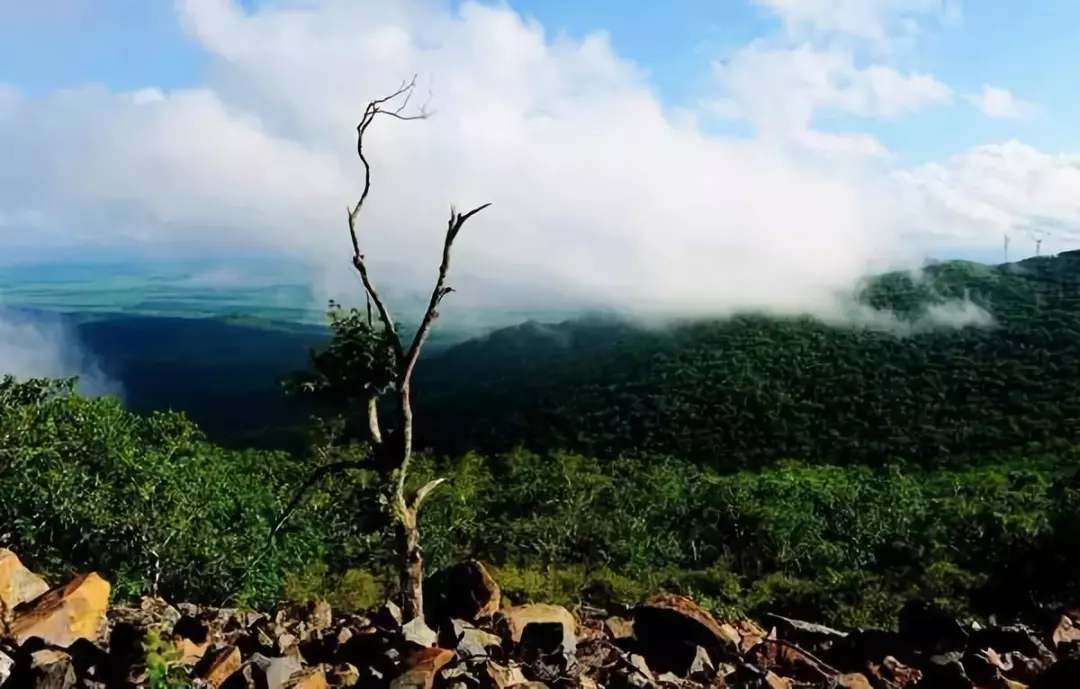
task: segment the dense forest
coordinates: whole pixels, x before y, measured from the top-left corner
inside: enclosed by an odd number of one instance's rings
[[[507,596],[516,599],[632,598],[660,587],[693,594],[720,608],[745,611],[776,610],[850,624],[888,624],[903,602],[917,596],[971,615],[1015,613],[1074,596],[1080,563],[1074,544],[1080,533],[1080,408],[1080,257],[1066,254],[995,267],[957,262],[929,266],[921,275],[891,274],[868,281],[858,292],[860,303],[895,314],[842,325],[756,314],[647,329],[616,320],[590,319],[557,324],[528,323],[433,351],[416,369],[417,427],[424,452],[409,479],[419,485],[436,475],[450,478],[422,514],[425,551],[433,569],[471,555],[491,564]],[[324,332],[251,330],[247,349],[236,349],[235,329],[200,323],[198,370],[169,363],[185,340],[172,334],[172,354],[132,335],[98,333],[97,346],[138,348],[159,401],[83,398],[69,382],[6,379],[0,389],[0,537],[39,570],[59,576],[92,567],[110,575],[121,597],[156,589],[173,598],[254,603],[322,595],[347,606],[374,603],[395,585],[374,468],[319,481],[285,522],[280,516],[316,466],[366,455],[364,446],[305,421],[313,409],[285,396],[279,383],[305,364],[307,346],[324,347]],[[247,430],[266,409],[262,431],[288,431],[253,450],[229,423],[240,417]],[[185,381],[191,386],[170,405],[219,424],[196,424],[184,413],[150,410]],[[944,325],[950,299],[991,317]]]

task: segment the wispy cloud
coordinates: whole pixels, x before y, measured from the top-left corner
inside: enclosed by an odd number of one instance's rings
[[[1019,99],[1007,89],[985,85],[980,93],[968,95],[968,100],[990,118],[1010,119],[1017,119],[1027,117],[1035,111],[1036,106],[1032,103]]]

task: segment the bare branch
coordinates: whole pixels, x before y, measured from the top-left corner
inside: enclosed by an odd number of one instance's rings
[[[439,478],[429,482],[418,490],[412,502],[411,509],[414,513],[418,512],[422,504],[429,494],[440,485],[447,481],[445,478]]]
[[[368,275],[358,237],[357,220],[371,190],[371,167],[364,151],[364,137],[368,129],[379,115],[386,115],[396,119],[408,121],[428,118],[430,114],[425,105],[414,114],[410,115],[405,113],[416,85],[416,75],[408,82],[402,82],[398,89],[389,95],[369,102],[357,127],[357,152],[364,170],[364,183],[360,198],[355,205],[348,209],[348,223],[353,252],[353,265],[361,276],[369,303],[369,324],[370,322],[370,303],[374,302],[380,318],[386,330],[393,334],[395,355],[400,366],[404,360],[404,352],[397,335],[393,319]],[[391,109],[389,105],[402,96],[405,97],[400,104]]]
[[[369,431],[373,445],[382,445],[382,436],[380,428],[378,413],[377,398],[377,394],[371,394],[368,399],[368,419]]]
[[[464,225],[469,219],[492,204],[486,203],[464,214],[457,213],[453,207],[451,208],[437,280],[432,292],[426,312],[408,350],[405,354],[405,365],[402,378],[406,383],[411,377],[412,371],[418,358],[420,351],[430,332],[431,327],[438,315],[437,309],[443,298],[454,290],[444,285],[450,264],[453,243]]]

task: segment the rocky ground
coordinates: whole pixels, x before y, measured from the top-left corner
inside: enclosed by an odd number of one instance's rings
[[[74,687],[191,687],[281,689],[317,689],[327,687],[384,687],[388,689],[540,689],[544,687],[644,689],[709,687],[960,688],[1080,688],[1080,632],[1069,613],[1055,614],[1044,628],[965,625],[928,607],[911,606],[902,613],[898,631],[840,630],[776,616],[767,619],[722,621],[689,599],[664,594],[631,608],[569,610],[560,606],[536,604],[502,607],[499,588],[478,563],[461,564],[429,598],[429,618],[405,620],[391,602],[367,614],[336,614],[325,604],[285,607],[267,613],[206,608],[145,597],[138,606],[109,606],[110,584],[93,572],[54,589],[23,566],[12,552],[0,549],[0,687],[67,689]]]

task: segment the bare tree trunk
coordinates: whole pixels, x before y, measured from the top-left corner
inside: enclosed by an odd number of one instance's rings
[[[403,557],[403,562],[401,584],[404,602],[402,609],[404,619],[410,620],[423,614],[423,592],[424,570],[419,528],[416,519],[418,515],[410,510],[406,519],[399,520],[397,526],[400,553]]]
[[[364,152],[364,134],[378,115],[385,115],[401,120],[425,119],[429,114],[422,107],[417,115],[403,115],[415,86],[415,77],[412,82],[405,83],[393,94],[369,103],[358,126],[357,152],[364,169],[364,185],[359,201],[348,210],[348,222],[353,251],[352,262],[363,282],[367,303],[369,324],[373,319],[372,304],[386,332],[390,335],[396,364],[400,427],[387,437],[395,442],[382,443],[376,403],[374,397],[369,401],[368,418],[373,443],[387,452],[387,458],[396,462],[394,487],[391,502],[401,560],[400,582],[403,598],[403,614],[408,621],[423,614],[423,559],[418,521],[420,507],[427,495],[445,480],[437,478],[424,486],[409,500],[406,495],[406,481],[413,452],[413,414],[411,404],[411,376],[423,345],[438,314],[437,309],[443,298],[453,290],[445,285],[453,242],[468,219],[486,208],[488,203],[461,215],[451,206],[437,280],[420,326],[406,350],[385,303],[371,281],[358,238],[357,220],[371,188],[371,169]],[[394,110],[389,109],[389,104],[403,96],[403,102]],[[396,433],[400,433],[400,446],[397,443]]]

